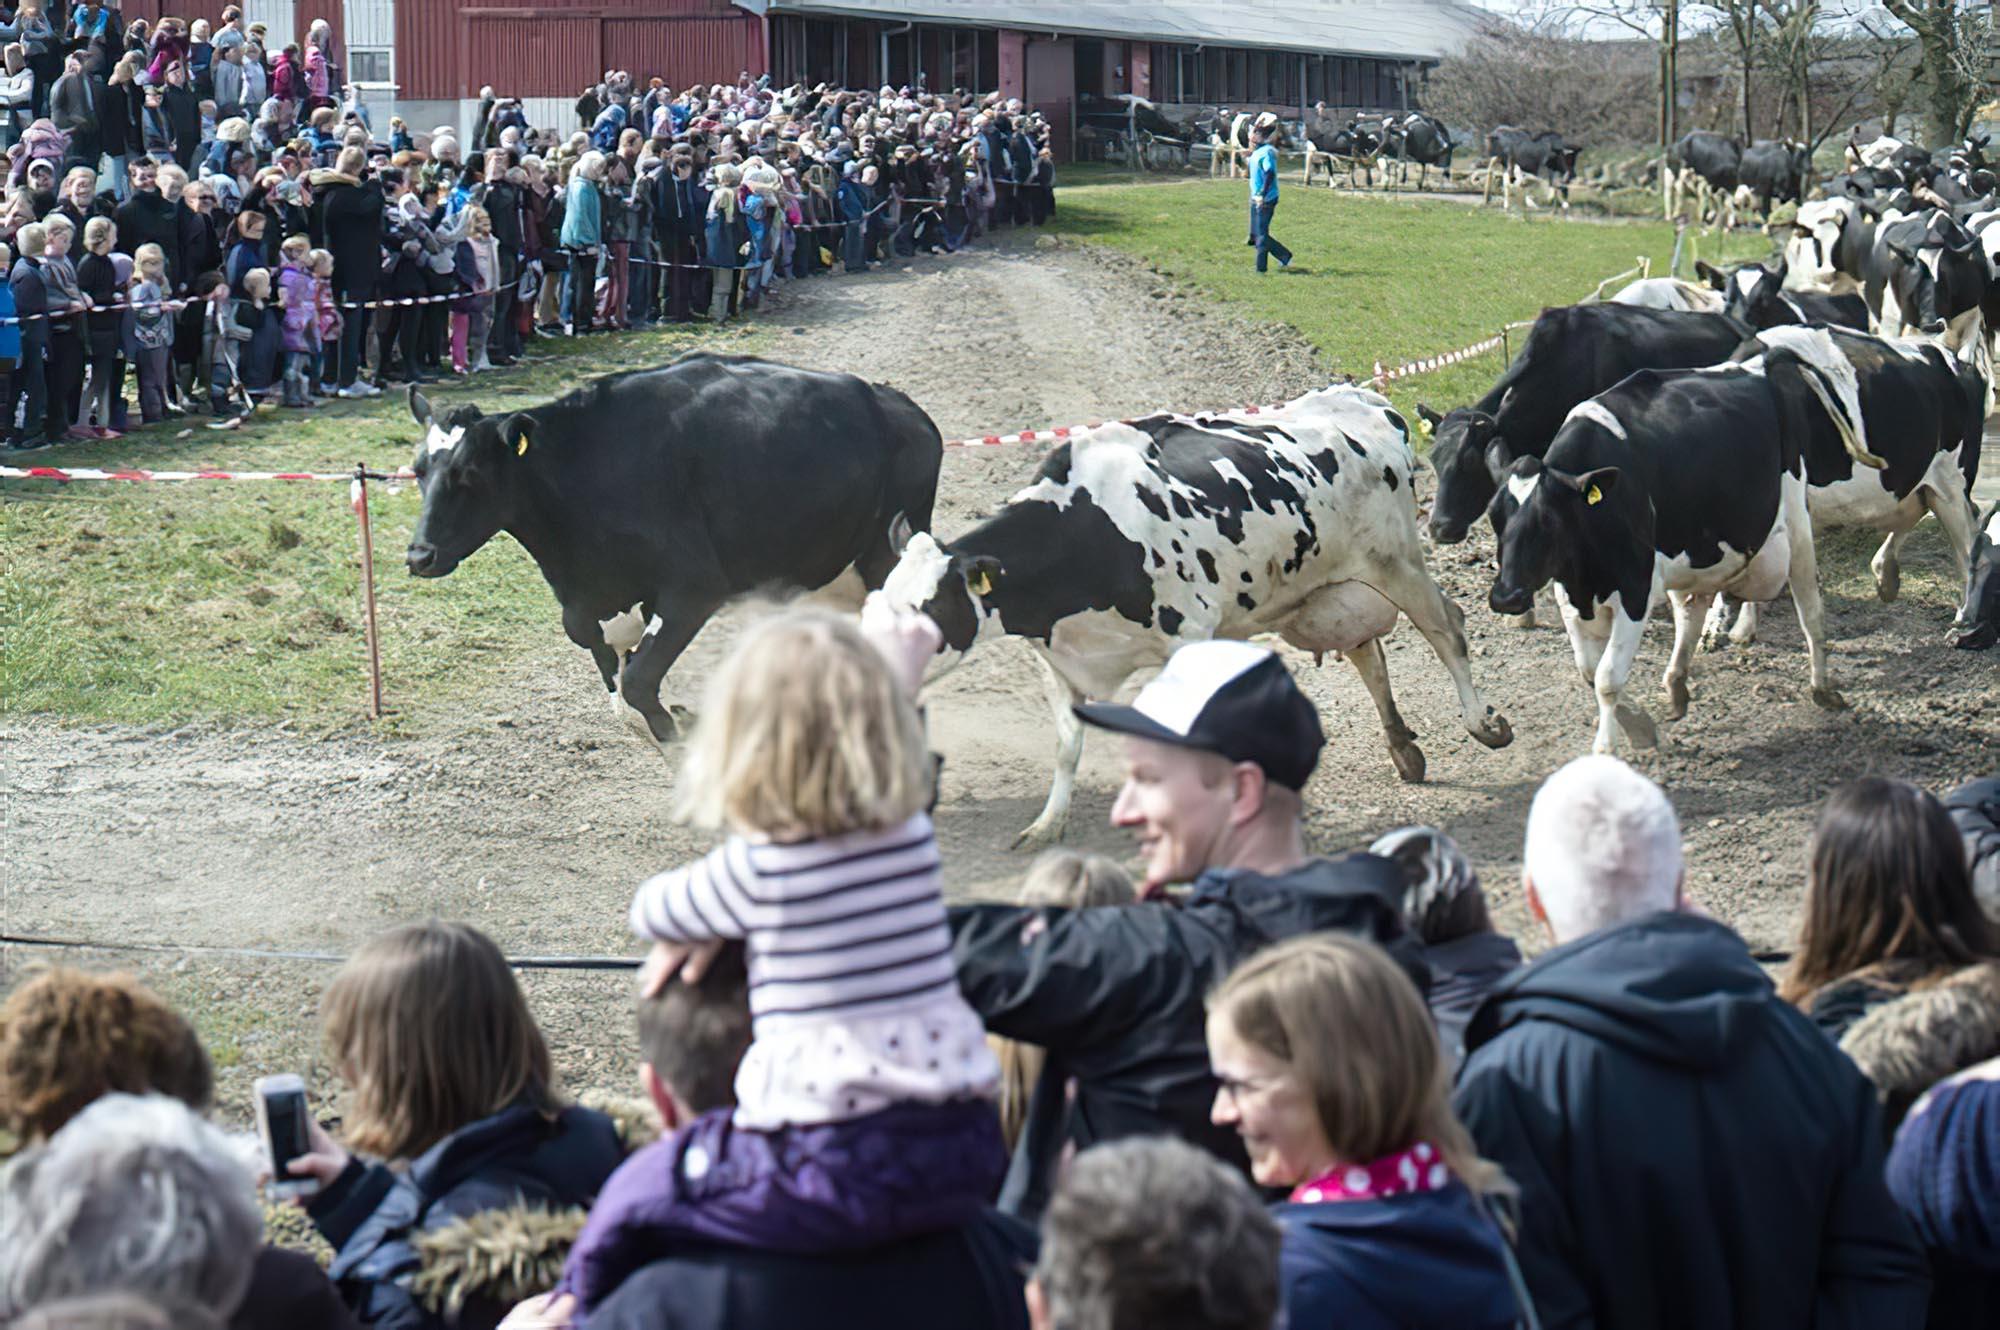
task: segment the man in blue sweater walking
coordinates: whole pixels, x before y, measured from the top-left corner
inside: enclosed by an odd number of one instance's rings
[[[1270,234],[1271,219],[1278,202],[1279,190],[1277,158],[1272,128],[1257,128],[1252,136],[1256,146],[1250,158],[1249,178],[1252,236],[1256,245],[1256,271],[1262,273],[1268,271],[1268,257],[1275,255],[1281,267],[1289,267],[1293,256],[1290,250]]]

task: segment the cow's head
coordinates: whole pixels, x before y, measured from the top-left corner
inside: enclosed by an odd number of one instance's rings
[[[1429,526],[1433,540],[1443,545],[1463,542],[1470,528],[1490,502],[1496,485],[1486,463],[1486,451],[1497,436],[1497,422],[1493,416],[1466,406],[1441,415],[1426,405],[1418,404],[1419,416],[1432,426],[1432,444],[1427,458],[1438,480]]]
[[[1731,273],[1724,273],[1703,261],[1696,262],[1697,272],[1725,298],[1724,313],[1758,330],[1799,322],[1798,312],[1781,298],[1789,268],[1785,259],[1780,258],[1775,269],[1768,269],[1758,264],[1743,264]]]
[[[1804,204],[1797,211],[1790,238],[1784,250],[1784,261],[1788,271],[1803,274],[1813,286],[1823,288],[1830,284],[1836,274],[1835,253],[1842,235],[1856,210],[1851,201],[1828,199]]]
[[[516,478],[532,442],[535,421],[528,412],[488,417],[471,405],[454,408],[440,421],[421,392],[413,387],[410,392],[410,412],[425,430],[413,463],[423,502],[405,559],[410,573],[425,577],[444,577],[507,525],[511,515]]]
[[[1948,217],[1934,214],[1922,232],[1899,229],[1884,238],[1891,257],[1887,282],[1906,323],[1914,323],[1927,337],[1945,333],[1948,318],[1976,305],[1983,287],[1983,257],[1978,254],[1976,238]]]
[[[1972,549],[1971,568],[1964,601],[1954,621],[1952,644],[1961,649],[1982,650],[1992,647],[2000,638],[2000,503],[1994,503],[1983,516]]]
[[[1493,612],[1509,615],[1525,614],[1532,606],[1536,592],[1558,576],[1564,550],[1608,548],[1611,544],[1592,529],[1612,522],[1606,500],[1618,483],[1619,470],[1611,466],[1575,475],[1546,466],[1538,457],[1514,457],[1503,439],[1493,441],[1486,458],[1497,484],[1492,513],[1499,535],[1499,562],[1488,599]]]
[[[927,532],[912,532],[900,514],[891,530],[891,542],[899,551],[899,561],[884,580],[882,592],[894,608],[922,611],[938,625],[943,639],[939,653],[962,658],[985,630],[999,631],[998,616],[986,603],[1004,572],[999,560],[988,555],[964,555],[948,549]]]

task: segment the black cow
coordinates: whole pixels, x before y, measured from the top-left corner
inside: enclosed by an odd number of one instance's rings
[[[1744,148],[1740,140],[1710,130],[1692,130],[1672,145],[1668,157],[1669,163],[1705,181],[1712,188],[1727,195],[1739,185]]]
[[[1567,144],[1562,133],[1550,130],[1532,134],[1513,126],[1500,126],[1489,132],[1486,143],[1488,158],[1498,158],[1516,179],[1541,178],[1560,196],[1564,207],[1568,207],[1568,188],[1575,176],[1576,162],[1581,149]]]
[[[1930,151],[1915,145],[1905,144],[1894,151],[1887,164],[1900,175],[1904,184],[1913,189],[1928,176],[1933,163],[1933,157]]]
[[[1460,542],[1495,493],[1495,482],[1484,461],[1493,438],[1503,436],[1514,455],[1538,456],[1544,453],[1572,408],[1641,368],[1685,368],[1725,362],[1753,329],[1724,315],[1660,310],[1607,302],[1545,309],[1533,325],[1519,353],[1488,394],[1471,408],[1460,407],[1442,416],[1424,405],[1418,410],[1435,429],[1429,460],[1439,480],[1429,525],[1432,538],[1443,545]]]
[[[462,405],[438,420],[422,394],[411,390],[411,412],[428,433],[414,461],[424,499],[407,554],[408,570],[421,577],[444,577],[500,531],[512,535],[533,557],[560,602],[566,635],[592,653],[616,711],[661,743],[676,729],[658,696],[666,672],[712,614],[735,597],[766,588],[822,589],[852,570],[867,587],[880,587],[907,529],[929,527],[941,458],[940,434],[928,416],[902,393],[843,374],[814,372],[740,356],[700,353],[659,368],[603,377],[541,406],[492,417]]]
[[[1954,624],[1953,646],[1963,649],[1982,650],[1993,646],[2000,637],[2000,503],[1995,503],[1983,515],[1973,552],[1965,599]]]
[[[1828,181],[1823,189],[1827,197],[1846,197],[1864,200],[1874,199],[1904,188],[1900,174],[1887,167],[1861,167]]]
[[[1648,619],[1661,590],[1671,599],[1677,636],[1664,679],[1671,719],[1685,714],[1686,680],[1700,626],[1713,597],[1724,590],[1754,602],[1774,598],[1789,580],[1810,655],[1813,700],[1825,707],[1844,706],[1829,679],[1812,526],[1807,507],[1803,450],[1816,397],[1829,389],[1806,381],[1815,372],[1787,352],[1771,352],[1759,366],[1728,365],[1692,370],[1641,370],[1573,410],[1544,458],[1514,455],[1503,440],[1490,445],[1487,460],[1497,484],[1493,516],[1503,532],[1489,606],[1502,615],[1525,611],[1539,588],[1553,581],[1578,668],[1594,689],[1599,711],[1593,751],[1611,752],[1617,726],[1636,747],[1658,742],[1651,718],[1623,696]]]
[[[1411,112],[1398,123],[1392,141],[1392,151],[1401,162],[1416,161],[1420,166],[1419,190],[1426,184],[1428,166],[1439,165],[1447,182],[1451,179],[1453,144],[1449,128],[1440,119],[1420,112]]]
[[[1879,226],[1865,271],[1863,292],[1884,336],[1898,336],[1908,331],[1934,336],[1951,331],[1954,346],[1969,334],[1956,324],[1969,323],[1983,305],[1989,283],[1987,267],[1976,237],[1947,213],[1934,210]]]
[[[1867,303],[1856,293],[1833,295],[1812,291],[1785,291],[1784,285],[1788,272],[1788,264],[1782,256],[1774,270],[1755,263],[1741,265],[1726,273],[1701,260],[1696,262],[1696,272],[1725,297],[1724,312],[1758,330],[1784,325],[1821,323],[1833,324],[1866,332],[1871,325]]]
[[[1774,202],[1798,203],[1802,199],[1806,177],[1810,170],[1810,150],[1806,145],[1791,141],[1759,140],[1740,154],[1739,184],[1750,189],[1758,198],[1763,216],[1768,222]]]

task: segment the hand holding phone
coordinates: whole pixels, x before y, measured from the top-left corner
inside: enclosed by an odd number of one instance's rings
[[[254,1086],[258,1126],[270,1172],[269,1190],[274,1196],[303,1198],[311,1195],[340,1175],[349,1160],[348,1152],[329,1137],[308,1112],[303,1080],[293,1073],[260,1078]]]

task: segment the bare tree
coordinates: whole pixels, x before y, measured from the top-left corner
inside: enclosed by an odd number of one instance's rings
[[[1993,7],[1964,0],[1881,0],[1882,7],[1914,35],[1918,56],[1918,86],[1924,97],[1926,129],[1933,147],[1955,142],[1965,135],[1989,84],[2000,41]]]
[[[1574,141],[1643,142],[1655,134],[1650,97],[1655,71],[1644,50],[1627,43],[1582,40],[1496,21],[1485,25],[1460,53],[1442,62],[1431,75],[1426,92],[1426,108],[1453,124],[1487,129],[1502,124],[1562,131]]]
[[[1707,11],[1717,22],[1719,33],[1726,36],[1740,80],[1741,133],[1746,144],[1756,138],[1756,124],[1753,101],[1757,70],[1763,62],[1767,37],[1765,15],[1758,0],[1704,0],[1689,9]]]

